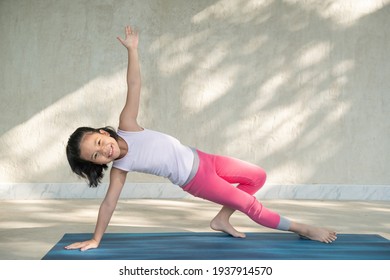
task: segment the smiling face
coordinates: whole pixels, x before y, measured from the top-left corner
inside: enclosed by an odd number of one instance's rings
[[[100,165],[107,164],[118,158],[120,154],[120,149],[118,144],[116,140],[107,132],[101,129],[99,132],[85,134],[80,143],[80,154],[81,158],[87,161]]]

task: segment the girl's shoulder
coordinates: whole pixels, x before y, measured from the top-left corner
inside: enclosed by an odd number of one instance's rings
[[[142,128],[139,130],[126,130],[118,128],[117,131],[118,135],[121,134],[129,135],[134,134],[139,134],[150,130],[143,128]]]

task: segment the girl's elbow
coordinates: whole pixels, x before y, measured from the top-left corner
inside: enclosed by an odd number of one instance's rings
[[[141,81],[129,81],[127,85],[128,87],[128,92],[134,92],[139,93],[141,90]]]
[[[116,207],[117,203],[118,202],[114,200],[104,199],[100,207],[102,211],[107,212],[109,213],[114,211]]]

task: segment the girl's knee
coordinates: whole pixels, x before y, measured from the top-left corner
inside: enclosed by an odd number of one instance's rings
[[[266,173],[262,168],[258,168],[254,174],[253,177],[253,185],[259,188],[261,188],[265,183],[267,178],[267,174]]]
[[[258,174],[259,178],[258,180],[262,187],[265,183],[267,178],[267,175],[265,171],[266,170],[260,169]]]
[[[238,184],[238,188],[247,193],[253,195],[260,189],[262,188],[265,183],[267,177],[266,173],[263,169],[259,168],[255,168],[250,174],[247,174],[246,180],[241,181],[239,185]]]

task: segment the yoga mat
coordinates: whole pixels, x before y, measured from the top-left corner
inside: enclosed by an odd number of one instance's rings
[[[328,244],[302,239],[293,233],[248,233],[245,239],[234,238],[223,233],[206,233],[179,232],[175,233],[106,233],[101,242],[99,248],[82,252],[78,250],[65,250],[64,246],[76,242],[90,239],[92,234],[79,233],[73,234],[65,234],[61,240],[41,259],[45,260],[165,260],[300,260],[390,260],[390,241],[378,235],[370,234],[338,234],[338,238],[335,242]]]

